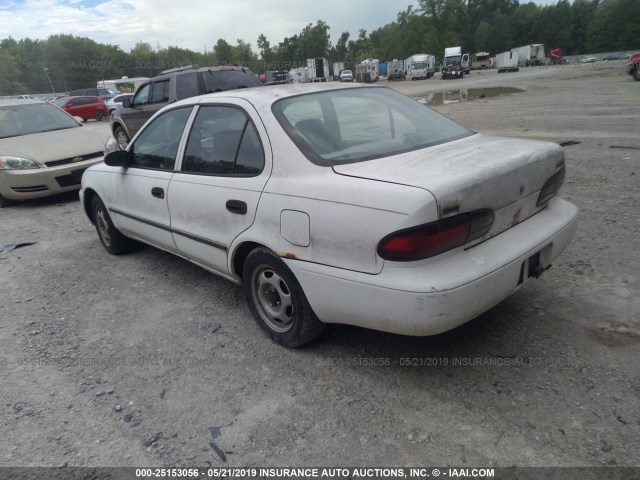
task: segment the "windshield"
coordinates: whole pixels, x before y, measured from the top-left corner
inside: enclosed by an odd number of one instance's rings
[[[427,68],[427,66],[426,62],[414,62],[412,66],[413,69],[423,69]]]
[[[32,103],[28,104],[6,106],[0,107],[0,138],[7,138],[69,128],[81,127],[81,125],[73,118],[58,108],[48,103]]]
[[[389,88],[364,87],[327,91],[286,98],[275,103],[272,109],[279,122],[300,150],[313,162],[322,165],[335,165],[363,161],[407,152],[458,139],[473,134],[469,130],[420,103]]]
[[[447,64],[460,63],[461,61],[461,55],[456,55],[458,56],[454,56],[446,57],[445,59],[445,63]]]

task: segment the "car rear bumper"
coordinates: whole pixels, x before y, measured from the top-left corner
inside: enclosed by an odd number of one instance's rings
[[[521,287],[533,273],[540,274],[569,244],[576,230],[578,210],[573,204],[555,197],[544,210],[497,236],[466,250],[457,250],[423,262],[418,265],[387,262],[379,275],[371,275],[295,260],[283,259],[295,274],[316,314],[323,322],[349,324],[399,334],[422,336],[437,334],[454,328],[476,317],[508,297]]]
[[[88,161],[75,163],[50,168],[44,167],[37,169],[11,170],[0,170],[0,195],[10,200],[24,200],[38,198],[79,189],[82,173],[89,167],[103,161],[103,157]]]

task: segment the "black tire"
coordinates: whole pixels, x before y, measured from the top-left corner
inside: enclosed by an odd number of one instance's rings
[[[100,197],[96,195],[92,200],[91,207],[94,223],[101,243],[108,252],[114,255],[118,255],[130,252],[136,248],[137,242],[123,235],[113,224],[111,220],[106,207]]]
[[[250,253],[245,261],[243,268],[243,290],[251,312],[260,327],[276,342],[286,347],[293,348],[301,346],[315,339],[323,330],[325,326],[317,317],[310,306],[300,285],[291,271],[281,259],[271,250],[264,248],[257,248]]]
[[[130,141],[130,139],[126,132],[122,126],[117,126],[114,132],[114,136],[117,142],[120,149],[125,151]]]
[[[633,73],[633,76],[634,80],[639,81],[640,81],[640,68],[636,68]]]
[[[8,207],[15,204],[16,203],[12,200],[6,198],[1,195],[0,196],[0,208],[3,208]]]
[[[103,120],[104,116],[104,112],[100,110],[96,112],[96,121],[101,122]]]

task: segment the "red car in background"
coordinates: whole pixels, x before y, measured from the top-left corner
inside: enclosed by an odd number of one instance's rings
[[[104,117],[108,117],[108,110],[104,101],[99,96],[72,96],[68,97],[63,97],[55,100],[53,103],[71,115],[82,118],[85,122],[92,117],[98,121],[102,121]]]
[[[629,62],[627,68],[627,74],[632,75],[635,80],[640,81],[640,52],[634,54],[629,58]]]

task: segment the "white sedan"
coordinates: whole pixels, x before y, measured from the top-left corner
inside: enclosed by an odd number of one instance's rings
[[[558,145],[545,142],[488,137],[471,131],[414,100],[386,87],[335,84],[281,86],[223,92],[178,101],[160,110],[132,140],[127,150],[108,153],[103,164],[90,168],[82,178],[81,201],[106,250],[116,255],[133,249],[137,240],[171,252],[230,280],[242,284],[252,315],[273,340],[291,348],[315,339],[326,323],[342,323],[402,334],[420,336],[440,333],[469,321],[511,295],[532,277],[539,277],[570,242],[576,229],[577,207],[556,196],[565,178],[564,152]]]

